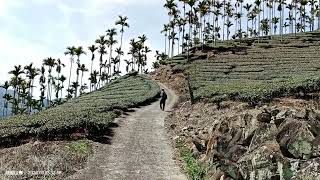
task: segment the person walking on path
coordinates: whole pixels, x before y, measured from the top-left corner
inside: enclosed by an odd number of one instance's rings
[[[165,106],[167,98],[167,95],[165,91],[164,90],[163,88],[160,95],[161,96],[160,105],[161,110],[164,111],[165,110]]]

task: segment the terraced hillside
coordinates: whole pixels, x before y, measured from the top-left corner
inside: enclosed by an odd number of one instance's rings
[[[0,122],[0,144],[12,145],[14,143],[20,143],[31,138],[47,139],[68,138],[74,133],[84,133],[87,135],[98,135],[102,133],[116,117],[129,108],[139,106],[154,100],[159,93],[159,86],[144,76],[130,76],[128,75],[94,92],[87,94],[73,100],[71,100],[62,105],[42,111],[32,116],[23,115],[19,116],[15,116],[5,119]]]
[[[255,102],[262,99],[267,100],[272,97],[299,92],[312,91],[310,90],[319,89],[320,79],[320,33],[306,33],[295,36],[291,35],[284,37],[281,43],[279,37],[273,37],[273,39],[267,40],[263,43],[255,41],[252,46],[247,46],[243,45],[211,48],[212,55],[206,52],[202,53],[194,53],[190,58],[190,80],[195,99],[210,98],[214,100],[229,99],[237,99]],[[174,68],[181,68],[186,62],[185,54],[174,58],[171,62]]]

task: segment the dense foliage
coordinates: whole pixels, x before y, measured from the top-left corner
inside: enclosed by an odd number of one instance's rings
[[[164,51],[168,56],[173,57],[175,53],[186,52],[192,47],[205,44],[219,45],[228,43],[228,40],[235,40],[244,41],[248,38],[255,38],[273,35],[278,35],[282,38],[284,34],[295,34],[302,32],[313,31],[320,28],[320,8],[318,0],[302,0],[298,1],[290,0],[256,0],[252,1],[236,0],[166,0],[164,6],[169,17],[169,22],[163,26],[162,34],[164,34]]]
[[[159,89],[158,85],[150,80],[146,77],[141,75],[127,75],[119,79],[96,91],[71,100],[61,105],[45,110],[33,115],[25,115],[13,116],[3,120],[0,123],[0,143],[11,143],[12,140],[21,140],[32,137],[37,138],[44,139],[61,138],[70,136],[71,133],[83,131],[90,135],[98,134],[105,130],[115,117],[116,118],[125,109],[141,105],[154,99],[159,93]]]

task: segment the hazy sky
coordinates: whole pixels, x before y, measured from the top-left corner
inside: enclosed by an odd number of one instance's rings
[[[9,78],[8,71],[12,69],[14,65],[22,64],[23,66],[33,62],[39,67],[45,57],[61,58],[68,67],[70,63],[68,58],[64,57],[65,47],[74,45],[77,46],[81,45],[86,48],[94,42],[98,35],[103,35],[107,29],[113,27],[118,15],[126,15],[129,19],[130,28],[125,30],[124,45],[124,50],[127,51],[128,45],[128,40],[139,35],[146,34],[149,39],[147,43],[153,51],[163,48],[163,39],[160,33],[163,25],[167,19],[165,8],[162,8],[164,0],[0,0],[0,84]],[[81,58],[83,63],[89,65],[91,56]]]

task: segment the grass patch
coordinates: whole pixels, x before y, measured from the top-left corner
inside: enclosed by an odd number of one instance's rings
[[[82,156],[85,156],[92,153],[92,144],[87,140],[77,140],[79,141],[75,141],[71,142],[66,146],[71,152],[76,153]]]
[[[186,170],[189,177],[193,180],[201,180],[205,178],[207,170],[204,166],[198,163],[196,159],[195,159],[190,151],[186,147],[182,147],[182,148],[180,151],[180,155],[182,158],[186,163]]]

